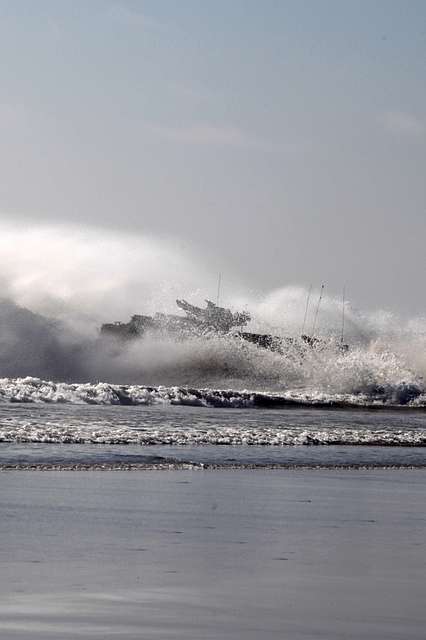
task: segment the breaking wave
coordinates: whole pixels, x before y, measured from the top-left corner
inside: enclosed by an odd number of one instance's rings
[[[0,372],[4,379],[0,385],[0,397],[14,401],[86,402],[127,404],[170,401],[222,406],[256,404],[252,397],[263,398],[259,402],[272,403],[293,401],[313,403],[384,404],[424,404],[426,365],[426,333],[402,331],[398,334],[354,342],[346,354],[340,351],[331,337],[322,349],[306,349],[303,355],[289,343],[284,354],[275,353],[235,338],[222,336],[194,337],[179,341],[167,336],[152,335],[121,345],[87,336],[7,301],[0,303]],[[201,389],[232,389],[236,392],[227,392],[195,391]],[[261,394],[241,393],[243,389],[258,390]],[[98,380],[107,380],[109,384],[94,384]],[[57,381],[56,383],[35,381],[40,379]],[[169,388],[179,391],[163,390]]]
[[[226,446],[275,447],[308,445],[390,447],[426,447],[426,429],[395,429],[379,428],[375,429],[343,427],[317,428],[307,427],[225,426],[192,426],[188,429],[163,425],[135,429],[123,427],[117,428],[100,424],[96,425],[48,423],[42,424],[11,419],[0,426],[0,443],[11,443],[75,444],[94,445],[185,446],[209,445],[214,446]]]
[[[211,276],[201,271],[193,257],[182,255],[174,244],[92,230],[53,227],[28,230],[2,225],[0,237],[1,286],[8,299],[0,300],[0,375],[4,377],[0,384],[0,400],[7,402],[64,402],[98,404],[129,404],[170,403],[203,406],[283,406],[287,405],[362,406],[398,405],[424,407],[426,391],[426,318],[404,319],[382,311],[362,313],[348,305],[345,314],[345,339],[350,346],[348,353],[338,351],[334,336],[341,334],[341,301],[330,295],[324,296],[316,327],[318,335],[325,339],[327,348],[307,350],[303,355],[289,343],[284,354],[278,354],[234,338],[218,337],[194,337],[178,341],[170,337],[153,335],[118,346],[99,339],[98,327],[103,321],[127,320],[132,313],[174,312],[174,299],[183,296],[198,304],[216,286]],[[245,295],[234,288],[222,302],[234,310],[248,309],[253,317],[247,330],[287,337],[299,336],[303,325],[307,291],[303,287],[287,286],[261,296]],[[196,290],[200,281],[206,283],[206,291]],[[306,327],[312,332],[311,308]]]
[[[426,447],[426,431],[406,431],[396,432],[343,429],[331,431],[306,430],[302,431],[283,429],[279,431],[270,429],[236,429],[183,432],[164,429],[151,433],[141,433],[127,430],[94,430],[90,432],[53,428],[39,428],[22,426],[18,429],[0,429],[0,442],[67,444],[111,444],[148,446],[153,445],[195,445],[236,446],[240,445],[259,446],[337,445],[342,446],[376,446]]]
[[[13,379],[9,378],[0,379],[0,403],[37,403],[107,405],[179,405],[199,407],[226,408],[309,408],[389,408],[426,409],[426,394],[424,389],[412,383],[400,383],[396,385],[382,384],[369,389],[369,393],[329,393],[304,390],[290,390],[283,393],[190,388],[177,386],[169,387],[162,386],[120,385],[105,383],[58,383],[31,377]]]

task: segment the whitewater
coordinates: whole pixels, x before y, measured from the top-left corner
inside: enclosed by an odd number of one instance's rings
[[[207,465],[424,466],[426,446],[426,318],[399,315],[381,310],[362,311],[345,302],[345,351],[340,348],[342,301],[331,293],[324,296],[318,318],[313,304],[304,319],[308,289],[291,285],[260,294],[236,285],[226,293],[223,304],[233,310],[249,310],[252,318],[247,330],[292,339],[283,341],[283,353],[273,352],[232,336],[216,335],[179,337],[155,332],[122,344],[102,338],[98,329],[103,322],[127,321],[133,313],[175,313],[175,299],[183,297],[197,305],[215,288],[214,279],[194,257],[183,256],[171,242],[80,229],[47,227],[29,230],[10,227],[0,229],[0,258],[4,298],[0,302],[0,468],[59,465],[177,465]],[[322,346],[301,351],[296,342],[305,321],[308,334],[314,325]],[[318,299],[319,291],[312,290],[312,300]]]

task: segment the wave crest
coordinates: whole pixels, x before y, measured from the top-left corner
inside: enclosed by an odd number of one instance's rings
[[[146,405],[165,404],[204,407],[244,408],[313,407],[329,408],[346,407],[372,408],[401,407],[420,409],[426,408],[426,394],[424,389],[412,383],[385,384],[372,386],[361,393],[328,393],[311,390],[290,390],[283,393],[277,393],[247,390],[243,391],[212,389],[203,389],[175,386],[171,387],[134,385],[117,385],[106,383],[58,383],[31,377],[13,379],[9,378],[0,379],[0,402],[20,403],[62,403],[108,405]]]

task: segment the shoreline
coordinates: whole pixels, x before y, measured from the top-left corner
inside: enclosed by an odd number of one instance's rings
[[[0,464],[0,473],[16,471],[41,471],[45,472],[52,471],[74,472],[109,471],[174,471],[201,471],[216,472],[231,471],[235,472],[252,471],[358,471],[422,471],[426,471],[426,464],[400,464],[390,465],[368,464],[302,464],[228,464],[206,463],[157,463],[153,464],[147,463],[109,463],[105,464],[89,463],[52,464],[46,463],[34,463],[32,464]]]

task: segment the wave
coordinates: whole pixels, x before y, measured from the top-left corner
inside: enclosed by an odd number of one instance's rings
[[[329,342],[331,349],[309,350],[300,358],[300,349],[293,350],[289,340],[284,356],[225,336],[176,340],[176,336],[153,335],[118,346],[99,339],[99,326],[104,322],[127,321],[132,314],[175,313],[175,299],[183,297],[198,305],[216,289],[216,275],[206,273],[207,262],[179,248],[176,242],[95,229],[53,225],[30,227],[4,221],[0,225],[0,285],[5,299],[0,300],[0,375],[9,378],[31,377],[64,382],[64,386],[29,384],[3,392],[3,400],[132,404],[152,402],[171,402],[215,406],[250,406],[292,403],[365,405],[369,404],[422,405],[426,387],[426,318],[406,316],[381,310],[361,311],[349,304],[345,305],[344,338],[351,348],[345,355],[335,348],[342,329],[342,301],[330,292],[323,296],[318,318],[312,303],[306,316],[307,291],[302,286],[286,286],[259,294],[248,291],[232,277],[225,288],[222,303],[234,311],[247,309],[253,317],[246,330],[287,338],[297,338],[304,329]],[[106,380],[116,386],[83,386],[76,383]],[[261,389],[263,394],[242,393],[244,389]],[[237,392],[212,392],[211,389],[231,389]],[[312,291],[312,300],[318,300],[319,291]]]
[[[247,390],[243,391],[173,386],[116,385],[104,382],[96,383],[74,383],[56,382],[33,377],[0,379],[0,403],[37,403],[107,405],[182,405],[198,407],[227,408],[356,408],[363,409],[400,408],[426,410],[426,393],[423,386],[410,383],[371,385],[367,392],[359,393],[327,393],[312,389],[289,390],[283,393]]]
[[[424,405],[426,370],[426,333],[421,329],[413,333],[407,332],[351,344],[348,353],[341,353],[333,339],[326,339],[320,349],[306,349],[301,357],[300,350],[288,340],[283,354],[263,349],[231,336],[194,336],[179,340],[169,335],[148,335],[141,339],[118,345],[94,336],[85,336],[62,325],[4,300],[0,305],[0,371],[4,379],[0,384],[0,400],[28,402],[77,402],[101,404],[137,404],[161,402],[214,406],[273,406],[289,404],[335,405]],[[103,379],[112,384],[93,383]]]
[[[29,423],[4,425],[0,427],[0,442],[7,443],[82,444],[114,445],[169,446],[207,445],[220,446],[270,446],[275,447],[305,445],[314,445],[389,447],[426,447],[426,429],[415,429],[402,430],[338,428],[321,429],[250,427],[218,427],[182,429],[166,427],[137,430],[122,428],[108,428],[81,426],[68,426],[48,424],[42,426]]]

